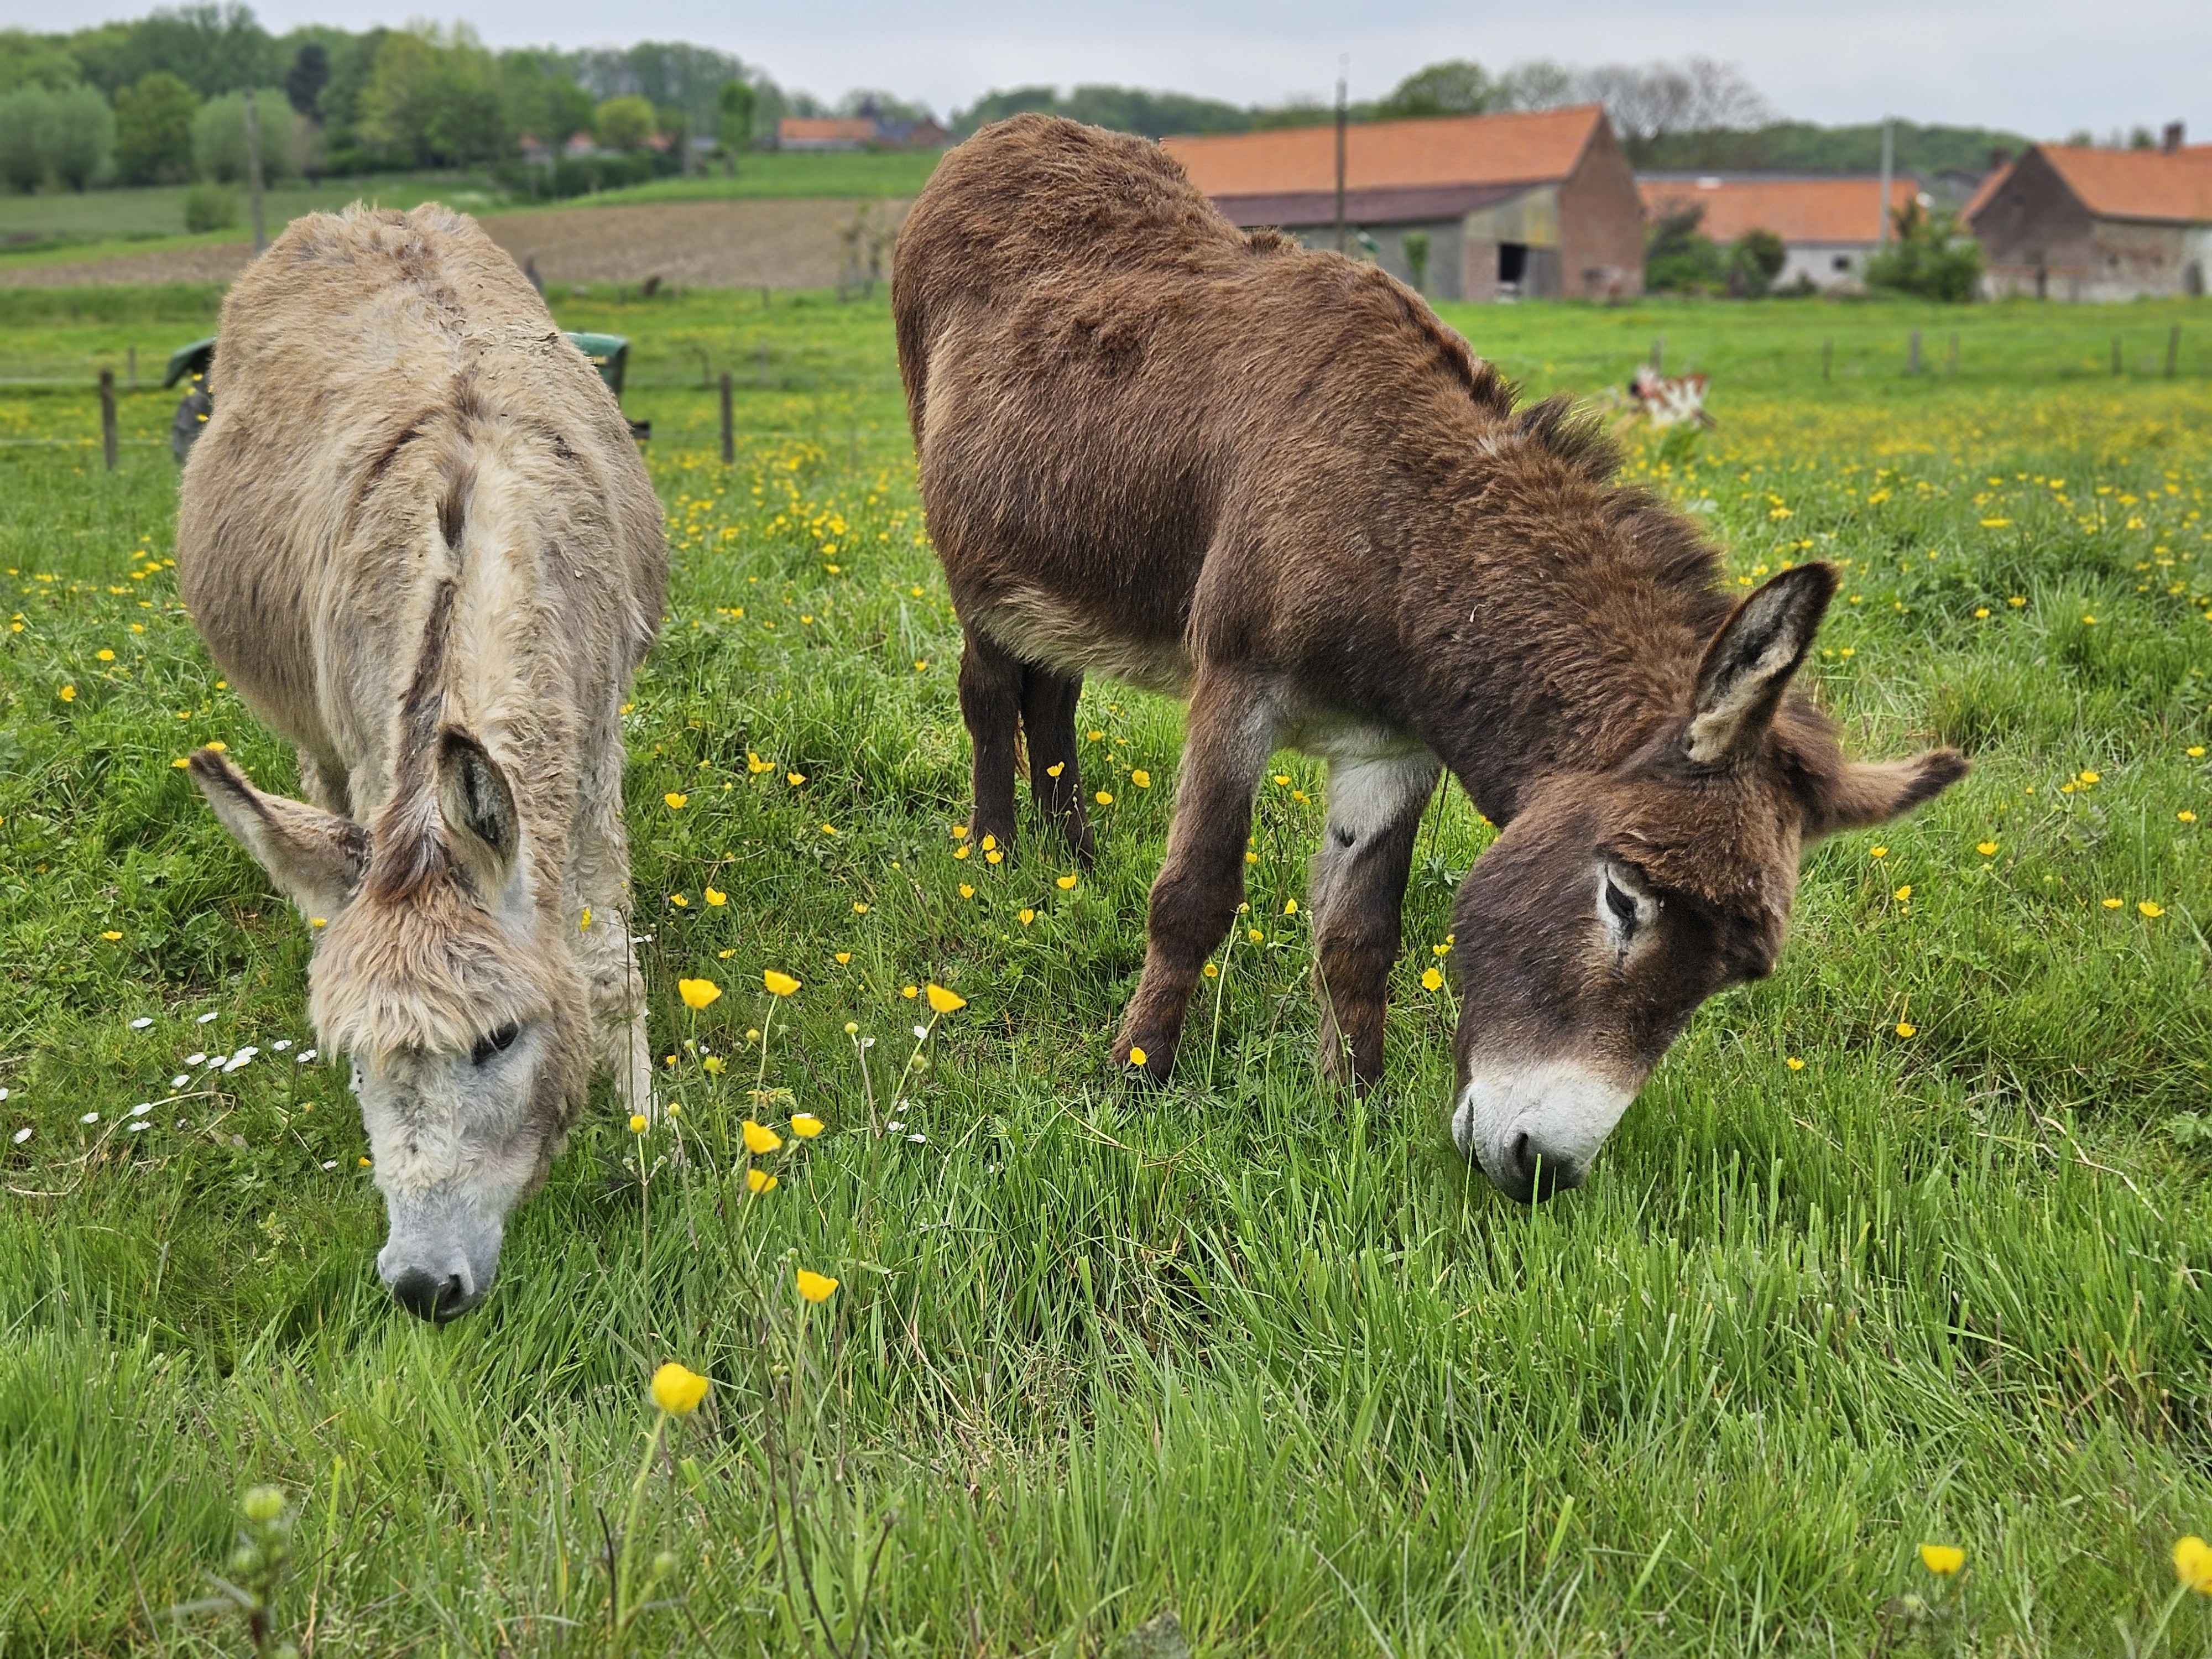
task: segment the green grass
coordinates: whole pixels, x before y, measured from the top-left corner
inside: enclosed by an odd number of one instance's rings
[[[234,1630],[166,1617],[223,1564],[245,1485],[280,1482],[299,1513],[281,1630],[341,1652],[596,1651],[609,1645],[605,1530],[623,1523],[650,1418],[644,1379],[673,1357],[717,1381],[645,1477],[641,1551],[675,1556],[629,1652],[785,1652],[861,1627],[873,1652],[1097,1653],[1168,1607],[1197,1653],[2146,1652],[2204,1651],[2212,1601],[2170,1607],[2175,1538],[2212,1529],[2212,1216],[2205,1207],[2212,781],[2205,482],[2212,415],[2202,307],[1525,307],[1454,312],[1474,343],[1538,390],[1615,386],[1651,342],[1712,372],[1719,428],[1688,459],[1637,441],[1629,468],[1701,514],[1747,582],[1784,558],[1848,562],[1811,680],[1863,753],[1960,742],[1977,771],[1918,817],[1814,853],[1780,971],[1701,1012],[1577,1193],[1531,1212],[1494,1197],[1444,1136],[1453,994],[1417,986],[1485,830],[1455,790],[1431,815],[1415,864],[1383,1102],[1358,1106],[1316,1085],[1301,898],[1322,782],[1303,761],[1263,799],[1250,898],[1267,940],[1238,945],[1164,1097],[1129,1095],[1110,1076],[1107,1042],[1133,980],[1174,780],[1180,710],[1104,684],[1086,691],[1103,858],[1071,890],[1050,848],[956,860],[968,756],[953,696],[958,635],[923,538],[884,305],[602,294],[560,306],[563,325],[628,331],[674,555],[671,617],[629,715],[630,819],[656,1041],[696,1150],[641,1192],[607,1096],[510,1235],[490,1304],[442,1332],[396,1312],[373,1277],[382,1221],[341,1066],[302,1065],[307,934],[170,763],[216,737],[265,786],[289,786],[292,760],[217,681],[174,597],[166,398],[125,398],[123,465],[104,472],[88,392],[19,392],[0,403],[0,555],[22,624],[0,652],[0,1653],[240,1651]],[[49,296],[1,347],[0,374],[150,352],[205,316],[205,293]],[[768,967],[805,981],[773,1024],[765,1080],[830,1123],[757,1199],[723,1179],[757,1069]],[[896,1134],[873,1133],[860,1054],[880,1111],[932,980],[969,999],[930,1036]],[[737,377],[738,465],[720,466],[697,352]],[[2149,353],[2183,320],[2183,374],[2108,375],[2112,332]],[[1901,374],[1911,327],[1962,336],[1959,375]],[[1922,1540],[1963,1545],[1967,1571],[1924,1620]],[[787,1260],[842,1281],[801,1328]],[[252,1045],[253,1063],[210,1080],[184,1057]],[[711,976],[726,994],[690,1014],[677,977]]]
[[[909,197],[921,191],[943,154],[938,151],[763,152],[750,152],[738,158],[734,175],[725,175],[715,162],[710,171],[690,179],[672,177],[601,193],[590,200],[608,203],[761,197],[855,198]]]

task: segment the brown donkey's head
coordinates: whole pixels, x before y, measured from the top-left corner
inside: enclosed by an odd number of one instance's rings
[[[1525,1202],[1576,1184],[1662,1053],[1702,1000],[1727,985],[1770,972],[1784,941],[1802,847],[1826,834],[1881,823],[1937,794],[1967,769],[1957,752],[1942,749],[1900,763],[1848,763],[1821,716],[1788,690],[1835,588],[1830,568],[1814,563],[1787,571],[1744,599],[1705,648],[1689,700],[1628,758],[1606,773],[1559,775],[1537,786],[1464,883],[1455,919],[1464,1000],[1455,1042],[1458,1083],[1452,1121],[1455,1141],[1502,1191]]]
[[[476,1305],[491,1287],[507,1212],[543,1182],[564,1129],[582,1103],[589,1072],[583,975],[566,941],[533,902],[530,852],[505,773],[475,736],[450,727],[426,732],[372,830],[301,802],[264,794],[221,755],[204,749],[191,757],[191,773],[221,820],[305,915],[321,922],[310,975],[310,1011],[324,1047],[348,1054],[389,1219],[389,1237],[377,1261],[381,1279],[410,1312],[443,1322]]]

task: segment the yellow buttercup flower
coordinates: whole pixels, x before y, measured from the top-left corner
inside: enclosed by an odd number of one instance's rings
[[[1063,890],[1071,890],[1077,885],[1078,878],[1073,872],[1055,878],[1055,884]]]
[[[1144,769],[1134,769],[1130,775],[1131,781],[1134,787],[1140,788],[1149,788],[1151,782],[1150,772]]]
[[[1899,1021],[1894,1028],[1897,1036],[1901,1038],[1911,1038],[1917,1035],[1917,1027],[1910,1023]]]
[[[59,699],[66,703],[75,701],[76,694],[74,685],[66,684],[60,687],[57,694]]]
[[[746,1180],[749,1191],[756,1194],[763,1194],[773,1189],[778,1183],[778,1177],[757,1168],[747,1170]]]
[[[1057,779],[1065,769],[1065,763],[1055,763],[1045,769],[1048,778]]]
[[[696,1011],[703,1010],[721,995],[721,988],[714,981],[708,979],[679,978],[678,984],[679,995],[687,1006]]]
[[[805,1113],[794,1113],[789,1120],[792,1131],[802,1139],[811,1139],[819,1135],[825,1127],[822,1120],[813,1115]]]
[[[926,994],[932,1009],[940,1015],[951,1013],[967,1006],[965,999],[941,986],[931,981],[926,988]]]
[[[1103,807],[1111,805],[1115,798],[1109,791],[1100,790],[1095,793],[1094,799],[1097,805]]]
[[[839,951],[835,954],[834,959],[840,965],[847,965],[850,963],[852,952],[848,951]]]
[[[1785,1064],[1788,1068],[1793,1071],[1802,1071],[1804,1067],[1805,1062],[1802,1058],[1796,1056],[1786,1057]]]
[[[1444,982],[1443,975],[1436,967],[1431,966],[1424,970],[1420,977],[1420,983],[1425,989],[1433,992],[1441,988]]]
[[[854,914],[858,915],[867,915],[871,908],[866,902],[853,902],[851,908]]]
[[[1133,1066],[1141,1066],[1146,1064],[1147,1057],[1146,1051],[1139,1046],[1133,1046],[1128,1052],[1128,1061]]]
[[[742,1138],[748,1151],[756,1156],[763,1156],[778,1150],[783,1144],[781,1137],[773,1130],[750,1119],[746,1119],[741,1127]]]
[[[2156,919],[2164,914],[2163,907],[2154,901],[2146,899],[2138,902],[2136,907],[2140,914],[2147,918]]]
[[[690,1414],[702,1403],[709,1386],[708,1379],[672,1360],[658,1369],[651,1380],[650,1391],[654,1402],[662,1411],[678,1415]]]
[[[669,902],[675,908],[689,908],[689,898],[684,894],[679,892],[671,895]]]
[[[964,900],[969,899],[974,896],[975,890],[971,884],[963,883],[959,886],[958,890],[961,897]]]
[[[1869,849],[1869,855],[1874,858],[1880,859],[1886,857],[1888,850],[1886,845],[1877,845]]]
[[[708,904],[715,907],[726,905],[727,896],[726,893],[717,890],[709,885],[704,890],[704,896]]]
[[[920,994],[920,988],[913,984],[905,984],[901,988],[901,994],[905,1000],[915,1000]]]
[[[2177,821],[2185,823],[2191,823],[2197,821],[2197,815],[2192,810],[2182,809],[2176,813]]]
[[[100,936],[103,939],[112,942],[120,940],[124,936],[120,931],[108,930],[102,933]]]
[[[1911,884],[1905,884],[1897,889],[1893,894],[1893,899],[1900,902],[1909,901],[1913,891]]]
[[[770,993],[779,997],[787,997],[801,988],[801,982],[796,978],[775,969],[768,969],[763,972],[763,977],[765,987]]]
[[[994,848],[985,852],[986,863],[994,866],[1001,862],[1004,856],[1003,851]]]
[[[2179,1582],[2189,1589],[2202,1595],[2212,1595],[2212,1546],[2197,1535],[2189,1534],[2178,1540],[2172,1550],[2172,1560]]]
[[[688,804],[688,794],[674,792],[669,792],[664,794],[664,800],[667,806],[672,810],[680,810]]]
[[[1959,1571],[1965,1563],[1966,1556],[1964,1550],[1958,1547],[1923,1542],[1918,1547],[1918,1555],[1923,1564],[1929,1571],[1939,1576],[1948,1577]]]
[[[2109,910],[2117,910],[2124,907],[2124,900],[2117,896],[2107,896],[2101,901],[2102,907]]]
[[[964,843],[955,848],[954,854],[955,860],[964,860],[972,856],[973,848],[969,845]]]
[[[987,834],[982,836],[980,845],[988,853],[994,848],[997,845],[994,835]]]
[[[811,1304],[821,1304],[839,1288],[839,1279],[800,1267],[796,1273],[795,1282],[799,1295]]]
[[[1020,923],[1025,927],[1030,925],[1035,919],[1036,912],[1031,908],[1024,908],[1017,911],[1017,917]]]
[[[115,653],[111,648],[102,647],[95,653],[96,659],[102,662],[112,662],[115,659]]]
[[[630,1131],[635,1134],[643,1134],[648,1127],[648,1121],[645,1115],[633,1113],[629,1116],[628,1121]]]

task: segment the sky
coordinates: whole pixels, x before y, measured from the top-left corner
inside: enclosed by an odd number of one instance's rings
[[[2212,137],[2212,2],[2199,0],[1569,0],[1481,8],[1437,0],[1121,0],[1112,6],[983,0],[254,0],[264,23],[278,32],[301,22],[399,25],[424,13],[470,21],[489,44],[579,46],[675,39],[723,48],[763,67],[782,85],[832,100],[851,87],[881,87],[948,112],[994,88],[1108,81],[1249,103],[1330,95],[1340,54],[1347,54],[1353,96],[1378,96],[1409,71],[1439,58],[1469,57],[1495,68],[1539,56],[1576,65],[1704,55],[1734,63],[1786,115],[1828,124],[1899,117],[2009,129],[2039,138],[2186,119],[2197,143]],[[65,28],[150,9],[150,0],[0,0],[0,27]]]

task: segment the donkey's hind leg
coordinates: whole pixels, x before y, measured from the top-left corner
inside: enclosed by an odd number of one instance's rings
[[[968,627],[958,680],[960,705],[972,744],[974,804],[970,834],[974,844],[1012,850],[1015,834],[1014,788],[1017,735],[1022,706],[1023,665],[980,632]]]
[[[1075,719],[1082,684],[1081,676],[1063,676],[1044,667],[1029,666],[1024,668],[1021,706],[1034,799],[1042,818],[1057,827],[1079,863],[1087,868],[1093,863],[1096,848],[1083,803],[1076,741]]]
[[[1332,763],[1322,847],[1313,865],[1310,896],[1316,945],[1316,991],[1321,1011],[1319,1060],[1324,1075],[1334,1084],[1349,1080],[1362,1093],[1379,1081],[1383,1071],[1383,1038],[1389,974],[1400,949],[1402,907],[1417,829],[1441,769],[1433,755],[1420,753]]]

